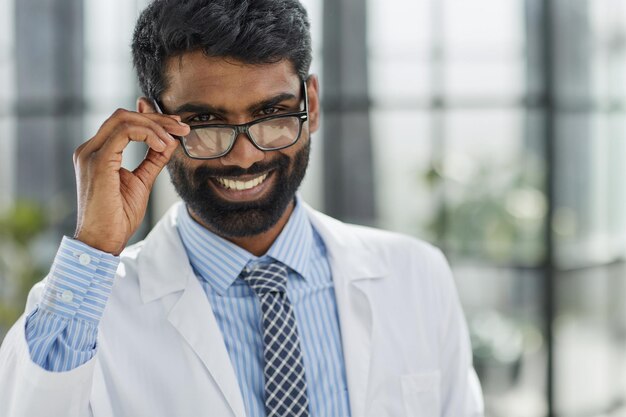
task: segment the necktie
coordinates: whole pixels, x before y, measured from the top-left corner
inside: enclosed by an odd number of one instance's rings
[[[295,318],[291,304],[286,294],[287,278],[287,269],[285,265],[278,263],[260,265],[242,276],[259,298],[262,312],[264,350],[265,402],[266,417],[309,417],[307,390],[304,367]]]

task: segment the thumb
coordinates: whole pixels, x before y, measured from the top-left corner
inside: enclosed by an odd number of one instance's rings
[[[148,151],[145,158],[133,172],[133,173],[144,185],[149,190],[151,189],[158,175],[169,161],[179,142],[175,141],[172,145],[168,145],[166,149],[162,152],[158,152],[151,148]]]

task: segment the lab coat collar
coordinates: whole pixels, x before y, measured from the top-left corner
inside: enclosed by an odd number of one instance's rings
[[[335,271],[333,271],[333,279],[346,279],[350,281],[377,278],[383,278],[388,275],[389,266],[385,259],[381,258],[380,254],[375,253],[348,225],[313,209],[307,204],[301,201],[315,229],[320,235],[326,246],[331,263],[336,262],[348,266],[340,277],[335,277]]]
[[[370,233],[365,227],[357,235],[354,228],[307,207],[313,225],[320,235],[326,246],[333,279],[339,317],[351,412],[354,417],[367,415],[370,384],[371,357],[375,320],[371,301],[377,291],[376,283],[389,275],[389,265],[385,258],[374,251],[362,237]]]
[[[187,254],[177,229],[179,203],[169,209],[165,215],[156,225],[145,239],[138,260],[138,276],[142,302],[147,303],[174,292],[181,291],[186,288],[189,279],[196,279]]]
[[[146,303],[162,297],[170,293],[182,290],[186,287],[188,279],[193,278],[194,274],[176,226],[178,221],[178,208],[181,203],[177,203],[169,209],[165,216],[159,221],[143,242],[142,254],[148,254],[139,257],[139,277],[142,301]],[[382,278],[387,275],[388,265],[378,254],[373,253],[366,243],[357,236],[343,223],[312,209],[308,204],[300,200],[315,230],[319,233],[327,248],[329,261],[351,266],[344,270],[342,274],[334,279],[345,279],[350,281],[374,278]]]

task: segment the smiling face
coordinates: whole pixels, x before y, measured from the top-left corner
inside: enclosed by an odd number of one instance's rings
[[[317,80],[312,76],[307,85],[309,96],[309,121],[304,123],[300,139],[292,146],[277,151],[260,151],[245,134],[239,134],[229,153],[219,158],[210,160],[194,160],[184,154],[182,147],[178,148],[168,166],[172,181],[178,193],[187,204],[193,217],[207,228],[226,238],[235,238],[255,236],[269,231],[274,228],[282,229],[292,209],[294,196],[304,176],[309,158],[310,134],[318,128],[318,107]],[[270,64],[252,65],[228,59],[206,56],[198,51],[169,59],[167,67],[167,87],[161,98],[165,113],[178,114],[188,125],[207,124],[244,124],[267,116],[300,111],[303,99],[300,80],[289,61],[285,60]]]

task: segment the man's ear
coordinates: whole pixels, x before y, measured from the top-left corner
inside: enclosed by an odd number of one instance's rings
[[[307,91],[309,102],[309,129],[310,133],[314,133],[318,130],[320,122],[320,111],[319,88],[319,84],[318,79],[316,75],[313,74],[308,77],[307,82]]]
[[[147,98],[148,97],[139,97],[137,100],[136,104],[137,112],[142,113],[156,113],[156,108],[155,110],[154,104],[152,100]]]

